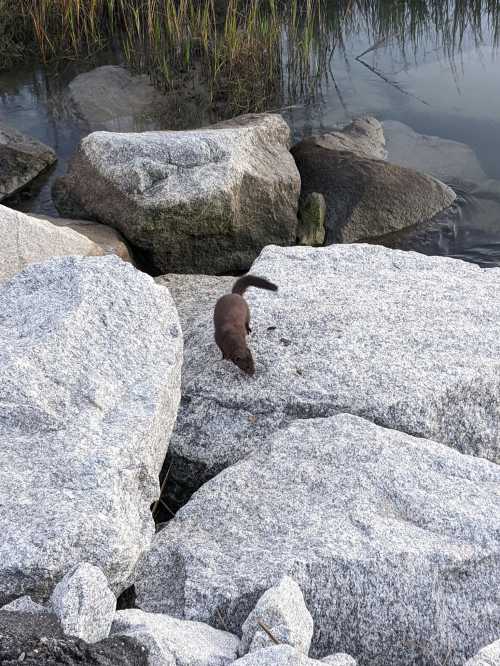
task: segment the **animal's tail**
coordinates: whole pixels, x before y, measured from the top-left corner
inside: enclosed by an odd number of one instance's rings
[[[273,291],[277,291],[278,289],[277,285],[263,278],[256,276],[248,274],[238,279],[234,284],[232,289],[232,293],[243,295],[247,288],[251,286],[268,290]]]

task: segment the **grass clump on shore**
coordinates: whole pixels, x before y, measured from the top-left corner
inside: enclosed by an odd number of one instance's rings
[[[485,25],[497,40],[499,34],[500,4],[497,0],[402,0],[395,2],[378,0],[0,0],[0,68],[8,68],[30,54],[43,62],[85,58],[111,45],[121,53],[129,66],[138,71],[148,73],[156,86],[165,90],[177,90],[183,78],[206,88],[210,100],[221,98],[231,103],[230,113],[257,111],[292,100],[314,96],[331,74],[331,56],[335,49],[343,49],[348,35],[365,32],[373,38],[374,48],[388,40],[396,41],[404,51],[433,35],[450,52],[460,46],[464,34],[470,30],[480,41]]]

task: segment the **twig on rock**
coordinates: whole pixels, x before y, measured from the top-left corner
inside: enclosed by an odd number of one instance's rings
[[[269,627],[266,626],[263,622],[259,620],[257,623],[269,637],[276,645],[279,645],[280,643],[275,637],[272,633]]]

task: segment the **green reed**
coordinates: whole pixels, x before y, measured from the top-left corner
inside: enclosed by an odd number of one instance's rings
[[[396,41],[403,51],[434,35],[451,55],[459,47],[465,31],[471,31],[480,42],[485,21],[496,40],[499,34],[500,5],[497,0],[314,0],[125,0],[0,0],[0,68],[8,67],[29,53],[45,62],[62,59],[86,57],[112,42],[118,43],[130,67],[150,75],[155,85],[166,90],[177,90],[183,80],[195,78],[213,103],[222,98],[229,102],[228,113],[263,110],[286,100],[315,96],[328,76],[333,50],[341,48],[350,34],[363,30],[372,36],[375,45],[389,39]]]

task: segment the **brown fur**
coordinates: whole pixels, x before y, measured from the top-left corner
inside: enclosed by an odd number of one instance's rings
[[[223,355],[223,359],[231,360],[244,372],[249,375],[253,375],[255,371],[254,361],[251,352],[246,343],[246,335],[251,332],[250,325],[250,312],[247,302],[242,296],[248,287],[252,286],[277,292],[277,286],[261,277],[246,275],[236,281],[230,294],[222,296],[216,303],[214,313],[215,340]]]

